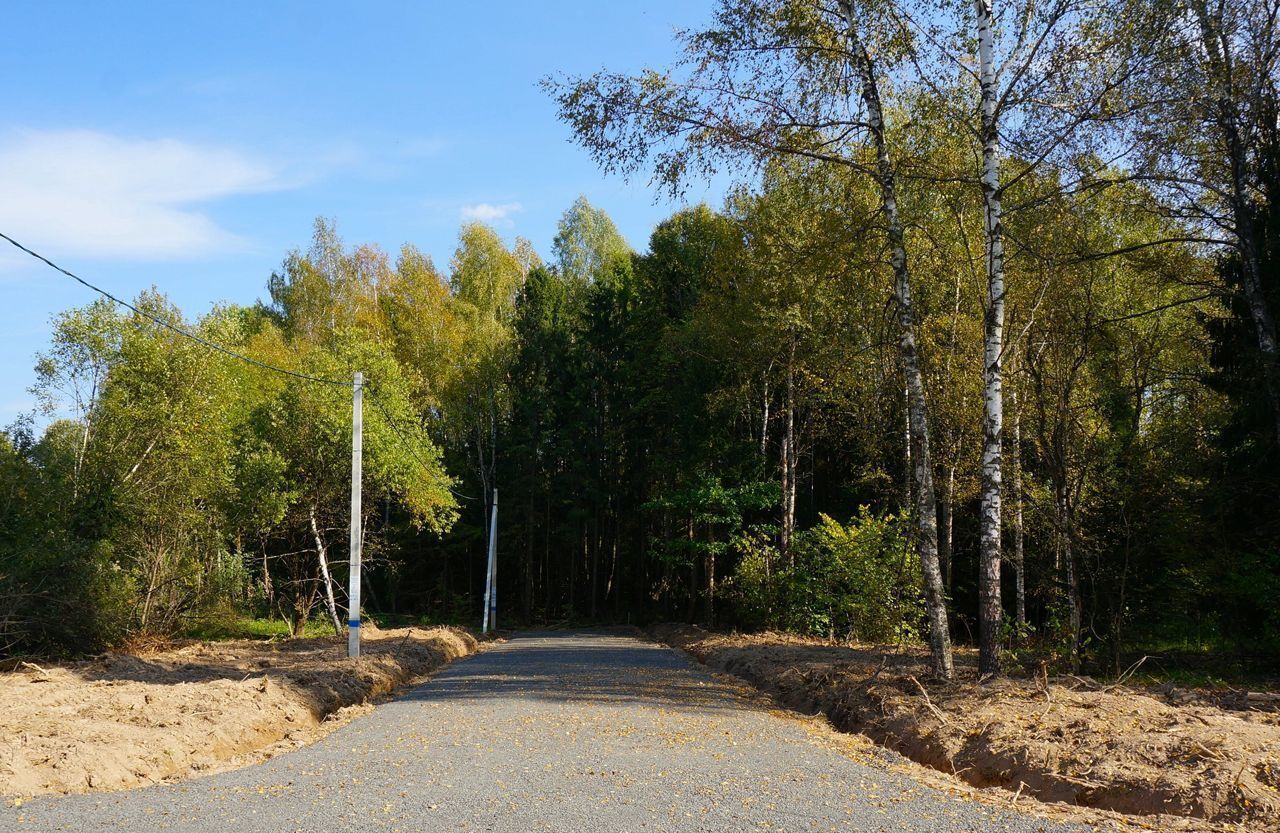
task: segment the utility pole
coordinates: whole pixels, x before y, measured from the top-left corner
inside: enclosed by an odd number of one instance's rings
[[[361,560],[362,532],[361,524],[362,472],[362,400],[363,374],[357,371],[353,379],[352,442],[350,528],[349,610],[348,617],[348,657],[360,657],[360,624]]]
[[[498,494],[496,486],[493,491],[491,519],[490,524],[488,554],[482,633],[488,633],[496,627],[496,558],[497,504]]]

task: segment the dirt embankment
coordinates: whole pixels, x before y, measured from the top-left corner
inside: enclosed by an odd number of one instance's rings
[[[1246,707],[1236,711],[1201,703],[1174,705],[1187,697],[1160,697],[1158,693],[1098,684],[1085,678],[1003,679],[979,684],[972,656],[957,654],[957,680],[949,685],[928,679],[928,656],[922,650],[827,644],[780,635],[715,635],[687,626],[656,626],[649,631],[653,637],[686,651],[712,668],[737,676],[802,711],[825,713],[838,730],[861,733],[918,762],[959,777],[977,787],[999,786],[1032,797],[1153,818],[1157,814],[1201,819],[1228,830],[1280,830],[1280,716],[1273,698],[1240,698]]]
[[[369,707],[369,702],[479,649],[475,637],[461,629],[446,628],[387,630],[367,629],[360,659],[345,659],[345,640],[322,638],[277,642],[248,641],[197,643],[134,655],[112,654],[90,661],[47,667],[25,664],[0,676],[0,795],[16,798],[38,794],[111,790],[180,779],[239,766],[312,741]]]

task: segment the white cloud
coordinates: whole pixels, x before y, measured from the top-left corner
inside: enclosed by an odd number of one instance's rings
[[[131,139],[89,131],[21,131],[0,138],[0,229],[29,245],[49,250],[50,255],[68,254],[129,259],[184,259],[227,250],[245,250],[247,242],[220,227],[196,206],[222,198],[286,187],[273,167],[232,150],[169,139]]]
[[[480,203],[462,207],[459,213],[462,221],[475,221],[487,223],[500,223],[504,225],[511,225],[510,215],[522,211],[524,207],[518,202],[500,204]]]

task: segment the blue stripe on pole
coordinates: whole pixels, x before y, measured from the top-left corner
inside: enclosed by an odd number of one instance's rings
[[[349,627],[356,628],[360,627],[360,620],[349,620]]]

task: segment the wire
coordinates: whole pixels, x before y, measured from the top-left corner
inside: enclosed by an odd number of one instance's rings
[[[153,315],[97,286],[55,263],[48,258],[30,249],[1,231],[0,236],[13,246],[115,303],[156,324],[205,347],[260,368],[311,382],[346,387],[353,383],[343,380],[337,380],[314,376],[276,366],[239,353]],[[377,399],[370,383],[366,380],[361,386],[371,392],[370,400],[381,413],[396,436],[414,459],[428,471],[432,468],[419,456],[390,415]],[[447,486],[451,493],[462,500],[477,500],[475,498],[464,495]]]
[[[392,431],[412,457],[429,472],[433,469],[417,453],[412,445],[400,430],[396,422],[378,400],[378,394],[372,385],[366,382],[364,386],[370,395],[369,400],[381,414]],[[473,501],[478,499],[460,493],[446,485],[447,489],[456,497],[463,500]]]
[[[346,387],[352,385],[350,381],[328,379],[282,368],[247,356],[199,336],[149,313],[130,303],[125,301],[102,289],[55,263],[46,257],[30,249],[2,232],[0,236],[15,247],[117,304],[177,334],[201,345],[260,368],[312,382]]]

